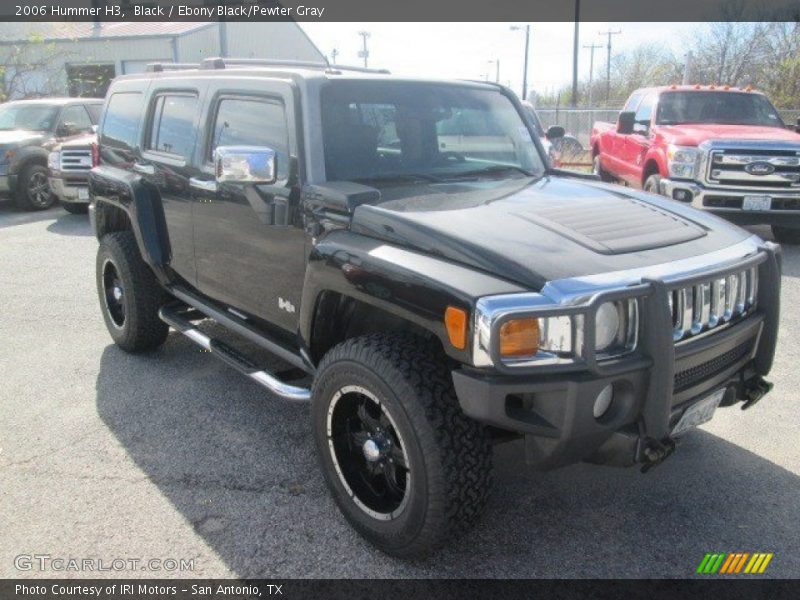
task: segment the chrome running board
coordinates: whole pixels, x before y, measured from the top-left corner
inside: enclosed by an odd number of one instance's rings
[[[181,307],[171,306],[165,306],[159,310],[159,317],[166,323],[201,347],[270,391],[283,399],[296,402],[308,402],[311,398],[311,389],[289,385],[263,369],[259,369],[240,353],[220,340],[212,338],[198,329],[182,314]]]

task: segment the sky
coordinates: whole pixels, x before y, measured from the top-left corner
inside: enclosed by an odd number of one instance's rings
[[[302,22],[301,26],[322,52],[330,58],[333,47],[339,51],[336,62],[345,65],[363,65],[358,55],[362,41],[359,31],[369,31],[369,66],[389,69],[394,74],[442,78],[496,79],[496,60],[500,60],[500,82],[521,93],[524,49],[524,31],[511,31],[512,24],[524,27],[525,23],[324,23]],[[582,47],[594,44],[604,47],[595,49],[594,74],[595,79],[604,77],[607,37],[597,34],[610,29],[623,32],[612,39],[612,53],[648,42],[664,43],[680,57],[688,35],[703,24],[681,23],[580,23],[579,78],[589,75],[590,49]],[[528,87],[540,93],[545,93],[571,83],[574,23],[531,23],[531,45],[529,54]]]

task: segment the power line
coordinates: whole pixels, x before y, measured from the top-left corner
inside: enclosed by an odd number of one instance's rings
[[[367,41],[371,36],[370,32],[366,31],[359,31],[358,35],[362,37],[362,44],[363,48],[358,54],[359,58],[363,58],[364,66],[366,68],[368,67],[368,63],[369,53],[367,45]]]

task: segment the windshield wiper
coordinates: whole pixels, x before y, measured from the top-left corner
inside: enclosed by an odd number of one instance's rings
[[[502,173],[510,171],[515,171],[529,177],[536,176],[533,172],[515,165],[505,165],[495,164],[479,169],[472,170],[454,174],[454,178],[473,177],[484,175],[489,175]]]

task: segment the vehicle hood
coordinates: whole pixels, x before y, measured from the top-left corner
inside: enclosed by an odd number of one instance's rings
[[[359,233],[411,248],[484,271],[538,291],[549,281],[666,263],[710,252],[736,244],[751,234],[720,219],[665,198],[606,184],[548,176],[538,180],[482,181],[412,185],[383,189],[381,202],[358,205],[352,213],[351,229]]]
[[[776,127],[734,125],[707,124],[685,124],[687,125],[664,126],[658,126],[658,133],[666,143],[689,146],[697,146],[706,141],[720,139],[785,141],[800,144],[800,135],[788,129]]]
[[[38,132],[23,130],[7,130],[5,131],[0,131],[0,146],[7,148],[41,143],[48,135]]]

